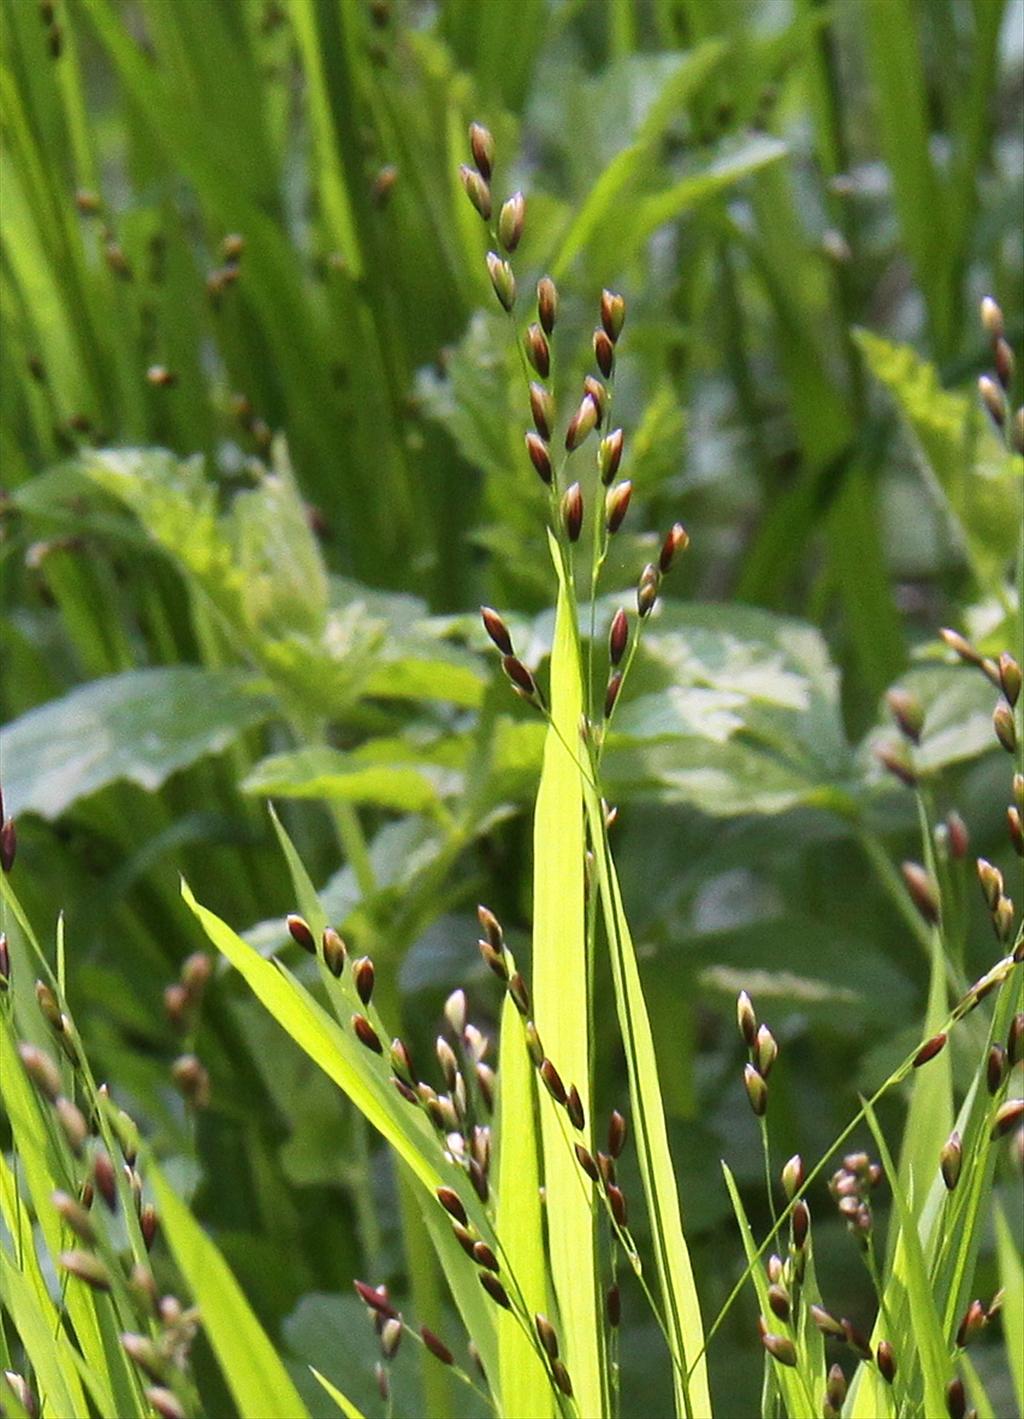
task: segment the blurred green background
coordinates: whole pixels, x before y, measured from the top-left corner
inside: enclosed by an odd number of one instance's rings
[[[928,976],[922,944],[885,862],[918,853],[913,799],[873,763],[882,692],[901,676],[929,705],[922,755],[939,817],[957,807],[979,852],[1008,868],[1004,766],[990,734],[991,691],[945,662],[936,627],[954,624],[988,651],[1020,647],[1020,616],[1008,581],[1017,547],[1021,470],[977,411],[972,385],[991,359],[976,305],[994,293],[1021,348],[1024,4],[994,0],[2,0],[0,699],[4,799],[19,828],[18,889],[44,939],[65,912],[71,998],[100,1076],[150,1133],[276,1336],[368,1404],[374,1381],[351,1276],[387,1277],[400,1294],[405,1263],[388,1164],[336,1094],[230,978],[215,978],[194,1042],[213,1075],[213,1105],[191,1129],[166,1069],[182,1046],[161,999],[200,937],[178,898],[179,872],[209,905],[267,950],[283,949],[290,888],[264,806],[273,798],[347,939],[376,958],[386,1010],[427,1057],[447,991],[463,983],[483,1027],[499,1003],[474,950],[476,901],[498,910],[518,952],[528,950],[530,815],[542,730],[510,697],[474,615],[481,601],[502,608],[529,662],[543,661],[553,588],[543,529],[544,495],[521,447],[528,416],[519,363],[486,278],[486,234],[458,183],[471,118],[496,134],[496,193],[527,192],[519,329],[538,275],[559,282],[555,389],[567,410],[578,395],[602,284],[628,301],[615,393],[634,505],[606,575],[602,625],[676,517],[693,537],[638,666],[608,759],[619,859],[658,1037],[685,1214],[709,1319],[741,1270],[717,1158],[726,1156],[764,1222],[756,1128],[742,1094],[731,1000],[745,986],[783,1044],[772,1118],[778,1156],[815,1156],[916,1035]],[[754,1412],[761,1368],[751,1303],[742,1302],[711,1346],[712,1378],[724,1413]],[[815,1206],[819,1280],[835,1311],[870,1321],[870,1289],[823,1191]],[[654,1328],[627,1294],[624,1393],[656,1413],[669,1384]],[[957,938],[969,976],[993,955],[983,905],[963,879]],[[625,1093],[609,998],[599,1089],[609,1108]]]

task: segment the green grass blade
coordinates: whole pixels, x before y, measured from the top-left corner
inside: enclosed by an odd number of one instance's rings
[[[220,1252],[150,1158],[145,1172],[155,1194],[165,1237],[199,1307],[205,1333],[215,1353],[223,1376],[244,1419],[302,1419],[309,1414],[275,1349],[256,1318]]]
[[[1017,1409],[1024,1414],[1024,1350],[1013,1338],[1024,1335],[1024,1265],[1003,1209],[997,1205],[995,1212],[996,1245],[1000,1282],[1003,1292],[1003,1325],[1009,1370],[1012,1376]]]
[[[58,1339],[27,1279],[15,1266],[5,1251],[0,1251],[0,1299],[13,1320],[15,1333],[20,1337],[36,1377],[36,1381],[47,1412],[73,1419],[88,1419],[90,1411],[67,1352],[69,1343],[61,1331]]]
[[[756,1291],[760,1312],[767,1320],[772,1317],[768,1294],[768,1283],[764,1266],[758,1258],[758,1251],[733,1174],[723,1160],[722,1169],[740,1232],[752,1282]],[[773,1372],[785,1402],[788,1419],[817,1419],[817,1410],[801,1370],[775,1363]],[[777,1322],[781,1331],[786,1330],[782,1323]]]
[[[364,1419],[362,1411],[322,1374],[316,1368],[309,1366],[310,1372],[330,1397],[337,1404],[339,1409],[346,1419]]]
[[[924,1413],[941,1415],[945,1406],[945,1387],[951,1376],[951,1367],[938,1311],[935,1304],[918,1230],[913,1200],[900,1181],[886,1141],[870,1103],[864,1100],[865,1115],[875,1140],[886,1176],[890,1181],[899,1231],[890,1276],[886,1285],[885,1302],[889,1314],[895,1317],[907,1306],[905,1313],[912,1318],[913,1347],[905,1347],[899,1357],[907,1369],[911,1360],[920,1364],[924,1388]],[[900,1326],[902,1335],[889,1337],[899,1350],[904,1336],[912,1332]]]
[[[552,725],[547,734],[534,822],[533,975],[535,1019],[545,1050],[566,1083],[578,1088],[587,1120],[591,1119],[588,994],[584,902],[584,830],[579,769],[568,746],[578,744],[583,701],[573,609],[568,590],[560,579],[551,667],[550,697]],[[584,1180],[563,1132],[562,1121],[546,1097],[541,1102],[545,1191],[551,1267],[566,1357],[581,1413],[600,1416],[605,1408],[601,1346],[603,1322],[596,1272],[592,1185]]]
[[[940,1152],[953,1127],[953,1086],[951,1053],[947,1048],[924,1069],[915,1072],[910,1103],[900,1151],[899,1182],[905,1196],[913,1195],[913,1213],[920,1220],[932,1183],[938,1172]],[[941,933],[937,929],[932,932],[929,996],[922,1038],[930,1038],[941,1029],[947,1016],[946,964]]]
[[[512,1271],[531,1311],[547,1312],[544,1224],[539,1189],[540,1180],[535,1073],[525,1047],[520,1020],[511,998],[505,995],[500,1033],[498,1149],[497,1167],[498,1205],[495,1227]],[[503,1311],[498,1324],[499,1385],[502,1419],[547,1419],[553,1412],[553,1398],[547,1372],[515,1317]]]
[[[665,1321],[672,1350],[677,1413],[702,1419],[711,1414],[701,1314],[688,1250],[686,1245],[661,1093],[654,1044],[634,949],[605,833],[604,818],[596,792],[588,783],[585,792],[591,835],[597,845],[596,862],[604,920],[610,949],[617,1010],[628,1070],[633,1131],[650,1220]],[[696,1355],[700,1355],[687,1386],[684,1380]]]

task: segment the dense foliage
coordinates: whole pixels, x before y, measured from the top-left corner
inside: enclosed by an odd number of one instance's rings
[[[228,0],[2,0],[0,674],[3,888],[0,1368],[28,1376],[24,1412],[121,1414],[487,1413],[467,1329],[505,1414],[571,1413],[592,1382],[606,1413],[703,1413],[691,1305],[699,1298],[715,1414],[935,1414],[1013,1415],[1024,1407],[1021,1167],[1021,742],[1021,421],[1024,6],[1017,0]],[[503,1240],[556,1320],[578,1395],[567,1401],[545,1331],[516,1340],[429,1195],[454,1184],[494,1086],[498,1068],[492,1208],[463,1187],[474,1234]],[[611,1109],[629,1118],[619,1178],[577,1176],[530,1032],[514,964],[565,1086],[577,1080],[600,1147]],[[411,1104],[387,1085],[397,1035],[438,1091],[470,1078],[469,1115]],[[617,425],[630,515],[611,536],[601,514]],[[562,465],[565,422],[615,395],[600,428]],[[609,1213],[588,1292],[582,1194]],[[390,1287],[373,1328],[353,1277]],[[800,1188],[813,1214],[813,1263],[800,1262]],[[823,1386],[837,1358],[852,1382],[846,1406]],[[397,1344],[392,1303],[428,1345]],[[543,275],[557,284],[557,319],[534,295]],[[613,1283],[622,1325],[594,1318]],[[878,1340],[900,1351],[894,1385]],[[672,1242],[677,1187],[685,1239]],[[575,1265],[580,1311],[564,1298]]]

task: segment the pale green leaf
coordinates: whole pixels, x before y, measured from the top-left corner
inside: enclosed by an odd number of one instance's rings
[[[35,812],[54,819],[79,799],[123,778],[151,791],[159,788],[168,776],[203,756],[220,752],[244,731],[274,713],[264,683],[245,673],[178,666],[129,671],[81,685],[62,698],[29,711],[4,729],[1,741],[4,766],[4,796],[9,813]]]
[[[310,1372],[327,1393],[334,1401],[346,1419],[364,1419],[362,1412],[334,1385],[314,1367],[310,1366]]]
[[[224,1379],[244,1419],[304,1419],[308,1412],[278,1354],[251,1309],[239,1285],[219,1251],[151,1159],[147,1161],[146,1178],[153,1188],[166,1240],[202,1314],[203,1330],[216,1356]]]
[[[254,766],[242,783],[243,791],[264,796],[307,799],[322,799],[377,806],[397,812],[425,812],[438,803],[437,773],[407,764],[377,764],[362,762],[355,756],[323,745],[270,756]]]

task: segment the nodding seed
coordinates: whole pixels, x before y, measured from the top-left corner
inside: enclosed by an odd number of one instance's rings
[[[499,240],[506,251],[510,253],[515,251],[521,239],[525,223],[525,199],[522,191],[517,191],[504,202],[500,210],[497,224]]]
[[[887,1383],[893,1385],[897,1369],[897,1364],[893,1347],[887,1340],[883,1340],[877,1345],[875,1357],[879,1371]]]
[[[628,644],[629,632],[628,618],[624,610],[620,607],[613,617],[609,631],[609,655],[610,663],[614,667],[620,664]]]
[[[911,763],[905,746],[901,742],[894,745],[877,744],[872,751],[876,759],[887,772],[907,787],[915,787],[918,781],[918,777]]]
[[[848,1319],[843,1318],[840,1322],[846,1343],[863,1359],[869,1361],[873,1358],[871,1348],[866,1336]]]
[[[446,999],[444,1007],[444,1015],[449,1026],[455,1035],[461,1035],[466,1025],[466,998],[465,993],[461,988],[452,991]]]
[[[543,1314],[538,1313],[533,1317],[538,1337],[549,1358],[556,1360],[559,1356],[559,1345],[556,1331],[550,1322]]]
[[[938,923],[940,914],[939,897],[934,883],[925,868],[913,861],[906,861],[900,864],[900,870],[906,889],[919,913],[926,923],[934,926]]]
[[[469,128],[469,139],[472,156],[478,170],[485,180],[489,180],[492,174],[495,149],[493,134],[483,125],[473,121]]]
[[[151,1250],[159,1227],[159,1218],[155,1207],[151,1204],[147,1204],[142,1207],[139,1217],[140,1230],[147,1252]]]
[[[54,1191],[51,1197],[52,1204],[62,1220],[76,1236],[79,1240],[89,1246],[95,1245],[96,1239],[96,1232],[87,1210],[79,1201],[62,1190]]]
[[[584,514],[584,506],[581,485],[577,482],[571,485],[563,495],[561,503],[562,522],[569,542],[574,543],[578,541],[582,530]]]
[[[915,745],[919,743],[924,721],[924,708],[918,696],[900,686],[889,690],[885,697],[887,705],[895,723],[904,737]]]
[[[52,1029],[59,1034],[63,1031],[63,1019],[57,999],[52,989],[43,981],[37,980],[35,984],[35,993],[38,1006],[42,1014]]]
[[[598,1166],[592,1154],[581,1143],[575,1143],[574,1148],[577,1159],[582,1169],[592,1181],[596,1183],[600,1182],[600,1175]]]
[[[764,1331],[761,1336],[762,1343],[766,1351],[778,1362],[789,1367],[795,1367],[797,1363],[797,1356],[793,1341],[787,1337],[777,1335],[770,1332]]]
[[[347,956],[346,946],[340,934],[333,928],[327,926],[322,933],[322,949],[325,965],[334,977],[338,978],[342,975]]]
[[[537,324],[531,324],[527,330],[524,342],[526,354],[530,364],[541,377],[547,379],[550,373],[550,348],[548,340],[541,326]]]
[[[616,1284],[612,1284],[607,1288],[605,1299],[606,1313],[609,1325],[615,1329],[619,1326],[621,1319],[621,1298],[620,1287]]]
[[[753,1049],[756,1043],[758,1026],[755,1012],[750,998],[746,991],[741,991],[737,998],[737,1022],[741,1036],[749,1048]]]
[[[988,1314],[979,1299],[975,1299],[969,1305],[961,1321],[957,1331],[956,1342],[958,1347],[965,1348],[971,1340],[987,1323]]]
[[[611,483],[617,472],[621,462],[624,436],[622,428],[617,428],[604,437],[599,446],[597,459],[599,472],[602,484],[607,487]]]
[[[452,1365],[454,1361],[453,1354],[434,1332],[425,1326],[420,1326],[420,1335],[427,1350],[444,1365]]]
[[[419,1098],[415,1091],[404,1080],[392,1075],[391,1082],[395,1088],[404,1099],[411,1104],[418,1106],[420,1102]]]
[[[485,177],[468,165],[459,165],[459,176],[464,190],[471,204],[483,221],[489,221],[492,214],[492,197],[489,185]]]
[[[767,1080],[778,1055],[778,1044],[769,1028],[762,1024],[758,1029],[754,1048],[756,1068],[763,1079]]]
[[[592,398],[597,409],[597,424],[599,428],[604,420],[608,398],[608,392],[606,386],[593,376],[587,375],[584,379],[584,389]]]
[[[795,1204],[791,1216],[791,1228],[793,1244],[797,1251],[802,1251],[805,1246],[810,1227],[810,1211],[806,1203],[802,1199]]]
[[[549,1093],[556,1103],[564,1106],[567,1101],[567,1093],[563,1082],[557,1070],[550,1059],[544,1058],[538,1068],[543,1082]]]
[[[478,944],[483,959],[491,970],[506,985],[509,978],[508,969],[503,955],[487,941],[481,940]]]
[[[954,1130],[940,1152],[940,1170],[947,1190],[952,1191],[956,1188],[960,1175],[962,1165],[963,1151],[961,1138],[958,1131]]]
[[[104,1263],[97,1257],[87,1252],[79,1250],[72,1250],[60,1253],[59,1261],[62,1268],[97,1291],[108,1291],[112,1288],[110,1275]]]
[[[1006,1045],[1008,1065],[1013,1068],[1024,1059],[1024,1012],[1017,1012],[1009,1026]]]
[[[436,1189],[436,1195],[443,1208],[462,1225],[467,1226],[468,1218],[463,1202],[455,1190],[446,1186],[442,1186]]]
[[[155,1411],[160,1419],[187,1419],[187,1412],[173,1391],[167,1387],[158,1385],[145,1388],[144,1395],[148,1403]]]
[[[609,679],[606,689],[603,710],[605,719],[611,718],[621,690],[623,677],[621,672],[616,671]]]
[[[570,1088],[567,1095],[566,1108],[570,1121],[576,1130],[581,1131],[585,1128],[585,1114],[582,1102],[577,1088],[574,1083]]]
[[[483,1169],[475,1158],[470,1158],[468,1164],[468,1171],[471,1183],[478,1197],[485,1204],[489,1198],[489,1186],[487,1177]]]
[[[619,1187],[609,1183],[606,1187],[606,1193],[612,1214],[619,1227],[624,1230],[627,1226],[627,1207],[625,1195]]]
[[[596,364],[604,377],[608,378],[612,375],[614,367],[614,346],[612,341],[605,330],[599,328],[594,331],[593,340],[593,347]]]
[[[993,1096],[998,1092],[1009,1070],[1006,1050],[1001,1044],[995,1043],[990,1048],[986,1062],[986,1081],[989,1094]]]
[[[316,943],[311,929],[303,917],[297,914],[289,914],[286,919],[286,923],[288,931],[294,941],[310,954],[316,954]]]
[[[538,1069],[544,1062],[543,1046],[534,1021],[527,1021],[524,1026],[524,1032],[528,1053]]]
[[[379,1055],[383,1055],[383,1045],[376,1031],[368,1019],[360,1014],[353,1014],[351,1018],[352,1027],[359,1041],[372,1052]]]
[[[478,921],[487,939],[496,950],[503,949],[504,941],[502,928],[496,916],[490,909],[483,905],[478,905],[477,910]]]
[[[373,1287],[362,1281],[356,1280],[352,1283],[357,1293],[366,1305],[385,1319],[394,1318],[399,1314],[391,1303],[385,1287]]]
[[[459,1076],[458,1061],[454,1051],[449,1043],[442,1035],[436,1038],[435,1047],[436,1056],[447,1086],[450,1090],[454,1089],[456,1080]]]
[[[598,423],[598,407],[592,396],[588,392],[582,399],[577,409],[570,420],[565,437],[565,449],[570,453],[579,448]]]
[[[628,511],[632,492],[632,484],[628,479],[609,489],[605,501],[605,517],[606,529],[610,535],[614,535],[622,525]]]
[[[795,1154],[787,1161],[782,1170],[781,1177],[784,1193],[790,1202],[802,1186],[804,1179],[804,1166],[800,1154]]]
[[[474,1258],[474,1248],[478,1239],[476,1233],[468,1227],[453,1219],[452,1226],[453,1233],[462,1248],[470,1258]]]
[[[996,737],[1003,748],[1010,754],[1014,754],[1017,746],[1017,737],[1014,716],[1009,704],[1004,701],[1000,701],[993,712],[992,721]]]
[[[1024,1120],[1024,1099],[1012,1099],[1004,1102],[999,1108],[996,1113],[990,1136],[993,1141],[1009,1133],[1020,1123]]]
[[[489,1111],[493,1110],[495,1074],[491,1068],[479,1061],[476,1065],[476,1074],[484,1104]]]
[[[385,1359],[389,1360],[393,1359],[399,1348],[403,1331],[402,1322],[396,1317],[392,1317],[385,1320],[380,1331],[380,1344],[382,1353]]]
[[[496,1303],[505,1309],[511,1310],[511,1303],[503,1285],[497,1277],[489,1271],[483,1270],[478,1273],[478,1279],[481,1285]]]
[[[395,1072],[408,1083],[414,1083],[416,1077],[412,1059],[408,1048],[400,1038],[396,1037],[391,1043],[389,1054],[390,1061]]]
[[[357,993],[364,1006],[368,1006],[372,997],[375,980],[375,970],[371,958],[364,956],[354,962],[352,968],[353,979]]]
[[[670,569],[678,552],[683,551],[689,546],[690,538],[682,524],[678,522],[671,527],[664,540],[659,557],[659,570],[665,575]]]
[[[571,1399],[573,1395],[573,1388],[569,1374],[563,1362],[558,1359],[554,1359],[551,1364],[552,1376],[559,1390],[567,1397]]]
[[[744,1085],[751,1108],[756,1117],[763,1117],[766,1111],[768,1100],[768,1088],[763,1078],[753,1064],[749,1063],[744,1067]]]
[[[18,1052],[25,1070],[37,1088],[53,1103],[59,1095],[61,1088],[61,1076],[57,1065],[48,1053],[36,1046],[22,1041],[18,1046]]]
[[[815,1325],[822,1334],[841,1339],[845,1339],[845,1332],[840,1321],[823,1307],[811,1303],[809,1310],[811,1318]]]
[[[616,1181],[616,1173],[615,1160],[607,1153],[598,1151],[596,1158],[598,1167],[601,1177],[606,1184],[614,1184]]]
[[[494,1273],[498,1273],[500,1269],[499,1263],[493,1251],[485,1241],[481,1240],[474,1244],[472,1251],[473,1258],[479,1265]]]
[[[386,1366],[379,1361],[374,1364],[374,1374],[379,1394],[382,1401],[387,1404],[390,1399],[391,1391],[390,1379]]]
[[[530,993],[523,976],[517,971],[509,978],[508,985],[509,992],[518,1011],[524,1018],[529,1016],[531,1006]]]
[[[956,1377],[947,1384],[946,1391],[946,1403],[949,1419],[965,1419],[966,1413],[966,1394],[962,1379]]]
[[[493,290],[498,301],[506,312],[511,312],[515,304],[516,296],[516,284],[512,266],[493,251],[487,253],[486,262]]]
[[[512,640],[506,624],[497,611],[484,605],[480,610],[481,618],[486,632],[498,650],[504,655],[510,656],[514,654],[514,650]]]
[[[537,696],[537,685],[531,672],[517,657],[505,655],[502,659],[502,666],[509,679],[527,696],[532,698]]]
[[[602,327],[612,342],[617,341],[623,327],[626,310],[624,298],[620,295],[603,288],[601,296],[600,307]]]
[[[913,1067],[918,1068],[927,1063],[938,1055],[944,1047],[947,1041],[947,1036],[945,1032],[940,1032],[924,1043],[918,1050],[913,1059]]]
[[[558,294],[556,286],[549,276],[544,276],[539,281],[537,287],[537,306],[538,318],[544,331],[548,336],[552,333],[557,316],[558,304]]]

